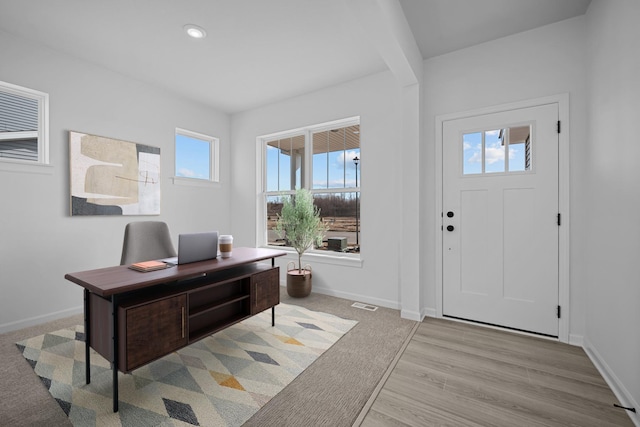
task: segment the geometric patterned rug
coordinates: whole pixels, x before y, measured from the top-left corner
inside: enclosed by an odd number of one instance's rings
[[[18,342],[17,346],[74,426],[240,426],[353,327],[358,322],[281,303],[276,308],[276,326],[271,327],[271,310],[268,310],[135,370],[129,374],[119,373],[119,412],[112,413],[112,373],[109,363],[91,348],[91,384],[85,384],[85,351],[83,326],[76,326]]]

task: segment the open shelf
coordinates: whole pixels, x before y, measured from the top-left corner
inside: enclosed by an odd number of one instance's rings
[[[240,298],[233,301],[229,301],[222,305],[215,306],[201,312],[196,315],[189,315],[189,342],[195,341],[203,337],[211,334],[229,325],[251,316],[250,303],[250,297]]]
[[[247,279],[240,279],[212,285],[193,290],[189,292],[189,312],[193,314],[234,299],[251,295],[247,283]]]
[[[238,315],[216,322],[198,330],[194,331],[189,334],[189,343],[192,343],[201,339],[205,337],[213,334],[245,319],[251,317],[251,315],[245,314],[238,314]]]
[[[202,305],[195,309],[190,309],[190,318],[205,314],[209,312],[220,308],[226,305],[231,304],[246,299],[250,299],[250,295],[241,294],[243,295],[233,296],[225,299],[219,300],[209,305]]]

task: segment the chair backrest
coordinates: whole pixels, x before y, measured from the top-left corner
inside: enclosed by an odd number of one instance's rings
[[[125,229],[123,246],[121,260],[121,265],[127,265],[137,262],[174,257],[178,255],[177,254],[172,243],[168,227],[166,223],[158,221],[141,221],[127,224]]]

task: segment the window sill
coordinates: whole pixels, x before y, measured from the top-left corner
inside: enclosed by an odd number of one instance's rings
[[[0,171],[6,172],[27,173],[34,174],[53,175],[54,167],[50,164],[46,164],[33,162],[33,163],[20,162],[16,161],[17,162],[2,160],[0,162]]]
[[[174,185],[186,186],[205,187],[220,187],[220,182],[197,179],[180,177],[170,177]]]
[[[305,252],[302,258],[303,266],[305,262],[313,263],[317,263],[334,265],[358,268],[362,268],[363,262],[360,255],[340,254],[336,252],[316,251],[310,250]],[[298,253],[290,248],[285,248],[278,246],[264,246],[264,248],[276,249],[286,252],[284,259],[288,261],[298,261]]]

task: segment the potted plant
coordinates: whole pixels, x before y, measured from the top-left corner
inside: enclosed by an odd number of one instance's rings
[[[307,297],[311,291],[311,269],[308,265],[303,268],[301,258],[304,252],[323,238],[326,228],[320,217],[320,210],[313,203],[312,193],[305,189],[297,189],[293,197],[283,197],[283,207],[276,221],[275,230],[280,238],[286,239],[287,245],[292,247],[298,252],[298,268],[293,261],[288,264],[294,264],[292,269],[287,268],[287,292],[292,297]]]

